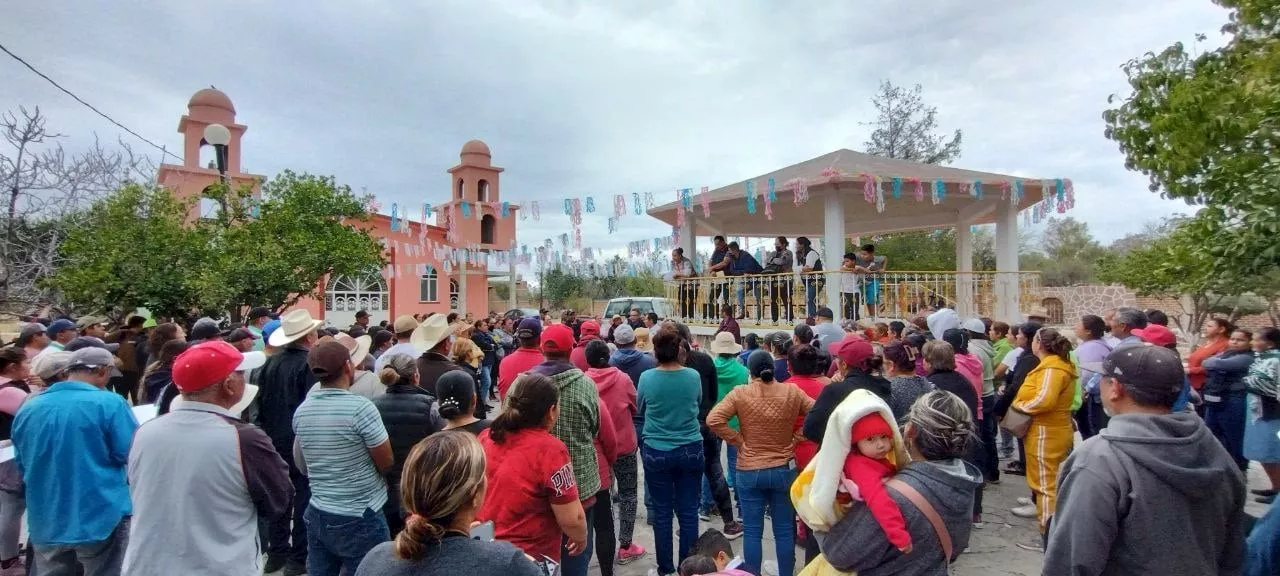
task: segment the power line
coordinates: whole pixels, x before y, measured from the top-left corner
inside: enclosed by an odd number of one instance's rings
[[[58,89],[111,123],[133,136],[160,151],[164,155],[170,156],[181,162],[183,158],[167,151],[165,147],[161,146],[130,129],[87,102],[39,70],[22,58],[15,54],[2,44],[0,44],[0,50],[11,57]]]

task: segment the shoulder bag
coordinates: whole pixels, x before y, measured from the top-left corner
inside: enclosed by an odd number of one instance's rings
[[[953,557],[953,543],[949,531],[944,522],[932,504],[918,491],[903,481],[895,478],[887,481],[885,485],[893,489],[907,498],[920,512],[924,514],[932,525],[939,540],[944,554],[944,570],[949,574],[949,566]]]
[[[1008,432],[1012,435],[1018,438],[1025,438],[1031,424],[1032,415],[1011,406],[1006,415],[1000,422],[1000,427]]]

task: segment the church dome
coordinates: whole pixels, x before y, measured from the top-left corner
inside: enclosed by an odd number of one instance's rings
[[[464,144],[461,150],[461,155],[476,154],[482,155],[487,157],[491,155],[490,149],[483,141],[474,139]]]
[[[188,107],[191,108],[202,106],[220,109],[235,114],[235,109],[229,97],[224,93],[214,88],[205,88],[195,93],[189,101]]]

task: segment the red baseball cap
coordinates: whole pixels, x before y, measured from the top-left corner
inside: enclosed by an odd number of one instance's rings
[[[1177,343],[1177,337],[1170,329],[1165,326],[1157,324],[1149,324],[1144,328],[1133,330],[1131,333],[1145,342],[1161,347],[1165,347]]]
[[[543,351],[562,351],[567,352],[571,350],[575,343],[572,330],[569,326],[562,324],[554,324],[543,329],[541,336],[541,347]]]
[[[600,333],[600,327],[598,323],[594,321],[589,320],[582,322],[579,329],[582,339],[586,339],[588,336],[595,337],[599,337]]]
[[[188,392],[201,390],[221,381],[233,372],[253,369],[262,366],[266,359],[262,352],[255,352],[242,353],[229,343],[219,340],[213,340],[200,343],[191,347],[176,358],[172,370],[172,380],[179,391]]]
[[[869,342],[857,335],[850,335],[835,343],[828,345],[828,351],[833,357],[842,360],[845,364],[862,368],[867,359],[874,355],[874,350]]]

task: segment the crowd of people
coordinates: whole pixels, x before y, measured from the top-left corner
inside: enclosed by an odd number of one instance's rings
[[[114,329],[102,318],[32,320],[0,355],[0,427],[14,454],[0,465],[0,575],[302,574],[372,576],[585,574],[594,558],[602,574],[651,556],[654,574],[762,574],[766,523],[771,527],[777,574],[793,574],[801,566],[862,574],[944,574],[983,523],[983,490],[1008,475],[1024,476],[1028,494],[1011,513],[1034,520],[1041,537],[1018,545],[1045,553],[1045,574],[1275,574],[1280,568],[1280,516],[1274,507],[1257,523],[1244,513],[1248,462],[1260,462],[1272,484],[1253,495],[1269,504],[1280,488],[1280,330],[1249,332],[1218,318],[1205,323],[1202,343],[1183,360],[1164,313],[1125,308],[1079,318],[1073,337],[1033,319],[1014,326],[941,308],[901,323],[840,322],[822,305],[792,331],[742,335],[731,306],[725,304],[719,329],[705,346],[681,323],[638,313],[597,322],[566,311],[556,323],[547,316],[403,316],[376,327],[364,313],[346,330],[331,329],[302,309],[280,315],[255,307],[233,328],[203,317],[189,325],[131,317]],[[655,538],[652,552],[635,541],[640,504]],[[24,557],[20,535],[24,513],[29,536]],[[699,529],[717,515],[719,528]]]

